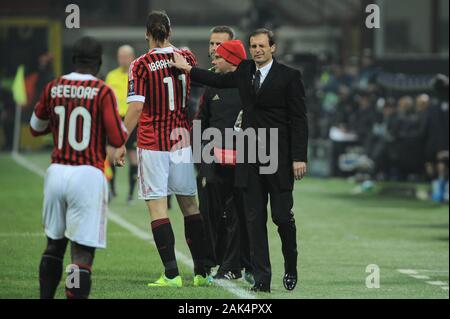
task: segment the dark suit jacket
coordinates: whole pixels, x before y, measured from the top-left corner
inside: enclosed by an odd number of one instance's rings
[[[220,88],[238,87],[243,107],[242,129],[250,128],[278,128],[278,169],[276,173],[267,177],[273,179],[274,183],[278,184],[280,190],[292,190],[294,181],[292,169],[292,161],[298,161],[307,162],[308,129],[307,120],[307,113],[305,103],[305,92],[300,71],[281,64],[275,60],[257,95],[253,90],[252,79],[256,69],[255,63],[251,60],[244,60],[238,67],[236,71],[224,74],[219,74],[193,67],[190,73],[191,79],[209,86]],[[243,187],[247,186],[247,173],[249,168],[248,164],[238,164],[236,170],[236,187]]]
[[[205,90],[200,103],[196,119],[201,121],[202,135],[204,130],[211,127],[219,129],[223,136],[221,147],[223,149],[227,148],[225,142],[226,128],[233,129],[235,123],[238,115],[242,108],[239,92],[236,88],[221,89],[208,87]],[[199,176],[206,177],[207,182],[213,183],[218,182],[223,174],[216,174],[224,169],[221,164],[215,163],[205,163],[203,160],[197,167]],[[208,141],[202,141],[202,144],[210,142]],[[226,168],[233,168],[232,172],[234,172],[234,166]],[[234,145],[233,145],[227,149],[232,149]]]

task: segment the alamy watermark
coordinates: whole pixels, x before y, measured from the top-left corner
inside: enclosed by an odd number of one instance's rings
[[[76,28],[80,28],[80,9],[78,5],[76,4],[70,4],[66,6],[65,11],[66,13],[70,13],[67,16],[65,20],[65,24],[66,28],[71,29]]]
[[[66,18],[65,23],[66,28],[71,29],[76,28],[80,28],[80,7],[76,4],[70,4],[66,6],[65,11],[68,14]],[[366,18],[365,23],[366,27],[370,29],[376,28],[380,28],[380,9],[378,5],[374,4],[370,4],[365,7],[365,12],[370,14]]]
[[[74,264],[71,264],[66,267],[66,273],[68,273],[66,280],[66,287],[70,289],[75,288],[80,288],[80,271],[78,266]]]
[[[278,168],[278,128],[260,128],[256,129],[252,128],[248,128],[244,130],[237,131],[232,128],[226,128],[224,135],[220,129],[211,127],[201,131],[201,120],[193,120],[193,126],[192,143],[191,143],[189,130],[181,128],[174,129],[171,133],[170,140],[177,140],[177,142],[172,148],[173,155],[171,158],[173,162],[178,163],[190,161],[190,159],[182,156],[182,152],[176,153],[185,145],[191,145],[193,153],[193,163],[222,163],[220,158],[215,155],[215,149],[221,149],[231,150],[235,155],[232,163],[240,163],[259,164],[259,174],[272,174],[276,172]]]
[[[380,28],[380,9],[378,5],[374,4],[370,4],[366,6],[365,12],[370,14],[366,17],[365,24],[368,29],[379,28]]]
[[[371,264],[366,267],[366,273],[370,273],[366,278],[366,287],[370,289],[376,288],[376,289],[380,288],[380,269],[378,265],[375,264]]]

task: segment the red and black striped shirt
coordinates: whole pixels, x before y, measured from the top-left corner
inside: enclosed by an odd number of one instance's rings
[[[151,50],[134,61],[130,64],[127,102],[143,102],[144,106],[139,120],[138,131],[138,147],[145,149],[160,151],[166,151],[190,145],[189,140],[189,134],[190,124],[188,120],[188,109],[187,104],[190,91],[190,78],[188,73],[169,66],[168,61],[172,59],[174,51],[184,56],[190,65],[194,66],[197,64],[195,56],[188,50],[182,50],[172,47],[156,48]]]
[[[126,129],[122,122],[118,112],[116,98],[111,88],[102,81],[89,74],[72,73],[56,79],[47,84],[35,108],[30,122],[31,132],[34,136],[47,134],[51,132],[53,135],[54,147],[51,157],[53,163],[72,165],[91,165],[103,170],[107,143],[115,147],[123,145],[127,137]]]

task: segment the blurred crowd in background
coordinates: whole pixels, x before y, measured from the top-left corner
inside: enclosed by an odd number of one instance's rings
[[[354,58],[347,64],[331,63],[322,65],[322,71],[317,74],[313,93],[310,99],[315,102],[310,104],[310,125],[313,138],[331,141],[331,176],[352,176],[358,181],[394,181],[433,182],[433,200],[448,202],[449,115],[448,77],[442,74],[419,76],[401,74],[389,75],[388,71],[377,65],[370,52],[366,51],[361,57]]]

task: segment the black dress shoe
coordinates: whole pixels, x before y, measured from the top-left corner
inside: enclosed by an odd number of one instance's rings
[[[297,273],[285,273],[284,277],[283,278],[283,284],[286,290],[293,290],[295,287],[297,283]]]
[[[250,288],[250,291],[255,292],[265,292],[270,293],[270,286],[267,284],[257,283],[256,282],[254,286]]]

